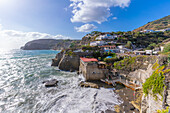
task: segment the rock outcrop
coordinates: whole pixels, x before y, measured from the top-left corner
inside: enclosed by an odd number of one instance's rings
[[[82,52],[76,52],[72,54],[74,55],[69,55],[66,53],[62,51],[60,53],[59,52],[53,60],[52,58],[52,65],[50,66],[58,66],[59,68],[60,69],[64,71],[72,71],[70,72],[75,71],[79,71],[80,61],[80,57],[82,57],[88,55],[88,56],[92,55],[92,53]]]
[[[60,54],[59,52],[53,60],[52,58],[52,65],[50,66],[58,66],[58,65],[62,58],[64,54],[64,52],[60,52]]]
[[[168,58],[167,56],[146,56],[146,55],[144,56],[140,55],[142,56],[138,56],[126,59],[122,62],[118,62],[115,66],[114,68],[117,69],[117,70],[120,74],[125,75],[128,77],[132,78],[136,77],[134,78],[138,78],[145,77],[142,79],[141,80],[145,81],[152,73],[153,72],[152,67],[154,63],[158,62],[159,65],[162,65],[167,64]]]
[[[45,85],[45,87],[53,87],[57,86],[58,80],[54,79],[50,80],[44,81],[43,82]]]
[[[161,66],[165,64],[168,64],[168,57],[166,56],[160,55],[162,56],[138,56],[131,58],[129,58],[119,62],[115,65],[120,75],[123,75],[131,80],[136,81],[135,83],[141,86],[142,88],[142,84],[145,83],[146,79],[150,77],[155,69],[154,70],[155,65]],[[155,99],[156,98],[151,95],[149,93],[146,97],[143,95],[141,103],[141,113],[153,113],[157,112],[158,109],[163,109],[164,104],[167,102],[165,102],[166,100],[168,103],[168,99],[167,95],[164,95],[165,100],[161,98],[163,97],[159,95],[156,96],[158,97],[156,101]],[[166,99],[167,97],[167,100]]]
[[[99,85],[94,83],[88,82],[81,82],[79,85],[79,86],[84,87],[97,88],[98,90],[99,86]]]
[[[80,61],[80,57],[78,56],[72,56],[66,55],[64,54],[60,61],[58,65],[59,69],[66,71],[70,71],[71,72],[80,70],[79,69]]]

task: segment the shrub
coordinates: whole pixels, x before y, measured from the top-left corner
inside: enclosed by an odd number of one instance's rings
[[[165,109],[159,110],[156,111],[159,113],[168,113],[169,111],[169,107],[168,107],[164,110]]]
[[[97,58],[101,56],[101,55],[100,51],[94,51],[93,54],[94,58]]]
[[[132,46],[132,42],[130,41],[129,40],[125,46],[126,48],[130,49],[134,48]]]
[[[170,52],[170,43],[169,43],[165,45],[164,48],[163,52],[165,53]]]
[[[129,71],[133,71],[134,70],[134,66],[136,59],[136,57],[130,57],[128,58],[129,57],[125,58],[122,60],[118,62],[115,62],[114,64],[114,68],[119,70],[124,69]]]
[[[104,61],[105,62],[109,63],[113,63],[119,60],[119,58],[115,57],[111,58],[105,58]]]
[[[154,70],[158,68],[159,67],[158,60],[157,60],[155,64],[154,62],[152,69],[154,69]]]
[[[168,72],[170,71],[169,69],[165,70],[163,69],[165,69],[165,65],[164,65],[162,66],[161,66],[154,71],[153,73],[146,81],[143,85],[143,91],[146,96],[150,93],[152,95],[156,98],[154,99],[157,100],[157,94],[161,95],[163,99],[163,94],[162,94],[164,90],[165,85],[164,82],[165,77],[164,73]]]
[[[70,48],[71,48],[75,47],[75,43],[71,43]]]

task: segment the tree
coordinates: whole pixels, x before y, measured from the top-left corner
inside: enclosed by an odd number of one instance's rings
[[[97,34],[102,32],[96,31],[92,31],[91,33],[92,35]]]
[[[169,43],[165,45],[164,48],[163,52],[166,53],[170,52],[170,43]]]
[[[154,49],[155,46],[156,48],[156,43],[152,43],[149,45],[150,49]]]
[[[71,48],[75,47],[75,43],[71,43],[70,48]]]
[[[132,44],[131,40],[130,42],[129,40],[125,46],[125,47],[129,49],[133,49]]]

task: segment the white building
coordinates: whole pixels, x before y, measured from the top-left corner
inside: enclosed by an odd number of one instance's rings
[[[156,30],[156,32],[161,32],[170,31],[170,28],[165,28],[167,29]]]
[[[151,50],[145,50],[147,56],[148,55],[152,55],[153,51]]]
[[[157,30],[154,32],[164,32],[164,29],[160,29],[162,30]]]
[[[153,30],[146,29],[140,32],[147,33],[156,32]]]
[[[101,35],[96,38],[96,40],[111,39],[113,39],[117,37],[117,35],[104,34],[106,35]]]
[[[121,46],[117,46],[117,48],[122,49],[124,48],[124,45],[119,45]]]
[[[160,46],[161,52],[164,50],[164,46]]]
[[[170,28],[166,28],[166,29],[163,30],[165,31],[170,31]]]
[[[90,42],[90,46],[101,46],[105,44],[105,42],[103,41],[92,41],[94,42]]]

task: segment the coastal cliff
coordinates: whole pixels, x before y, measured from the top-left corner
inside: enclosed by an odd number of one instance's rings
[[[79,69],[80,61],[80,57],[78,56],[71,56],[64,54],[60,61],[59,62],[58,66],[59,68],[60,69],[66,71],[72,71],[70,72],[74,71],[78,71]]]
[[[168,63],[168,57],[166,56],[154,56],[138,55],[140,56],[125,58],[124,60],[114,63],[114,68],[121,74],[126,76],[127,77],[132,78],[136,77],[134,78],[141,80],[143,84],[147,78],[152,74],[154,70],[152,68],[154,64],[154,63],[158,62],[159,65],[163,65]]]
[[[60,53],[59,52],[53,60],[52,58],[52,65],[50,66],[58,66],[58,68],[64,71],[78,71],[79,69],[80,61],[80,57],[77,55],[69,55],[62,51]]]
[[[73,52],[69,50],[68,51],[66,50],[64,51],[60,51],[62,52],[58,53],[54,59],[52,59],[52,65],[50,66],[58,66],[59,68],[60,69],[64,71],[79,71],[80,61],[80,57],[86,56],[86,55],[90,56],[94,53],[80,52]]]
[[[164,80],[164,78],[162,78],[162,81],[160,80],[158,78],[149,78],[155,76],[154,74],[158,74],[156,72],[162,71],[160,72],[162,73],[165,72],[165,74],[161,77],[169,77],[169,73],[166,73],[165,71],[168,69],[169,69],[168,62],[168,57],[166,56],[160,55],[162,56],[140,56],[125,58],[124,60],[117,62],[114,64],[114,68],[119,72],[119,74],[124,76],[130,80],[134,81],[142,87],[143,91],[143,96],[140,96],[139,102],[137,103],[132,102],[134,106],[138,108],[139,109],[141,113],[153,113],[158,111],[156,110],[160,110],[166,108],[165,106],[166,106],[170,98],[168,96],[167,92],[170,91],[166,88],[169,88],[169,82]],[[157,89],[157,91],[154,91],[147,89],[148,87],[148,83],[151,84],[153,84],[148,82],[150,79],[152,80],[156,80],[153,82],[158,82],[158,79],[159,81],[160,82],[156,84],[160,86],[162,82],[161,89]],[[146,89],[148,93],[149,92],[150,93],[146,94]],[[158,87],[156,86],[151,86],[154,87]]]

